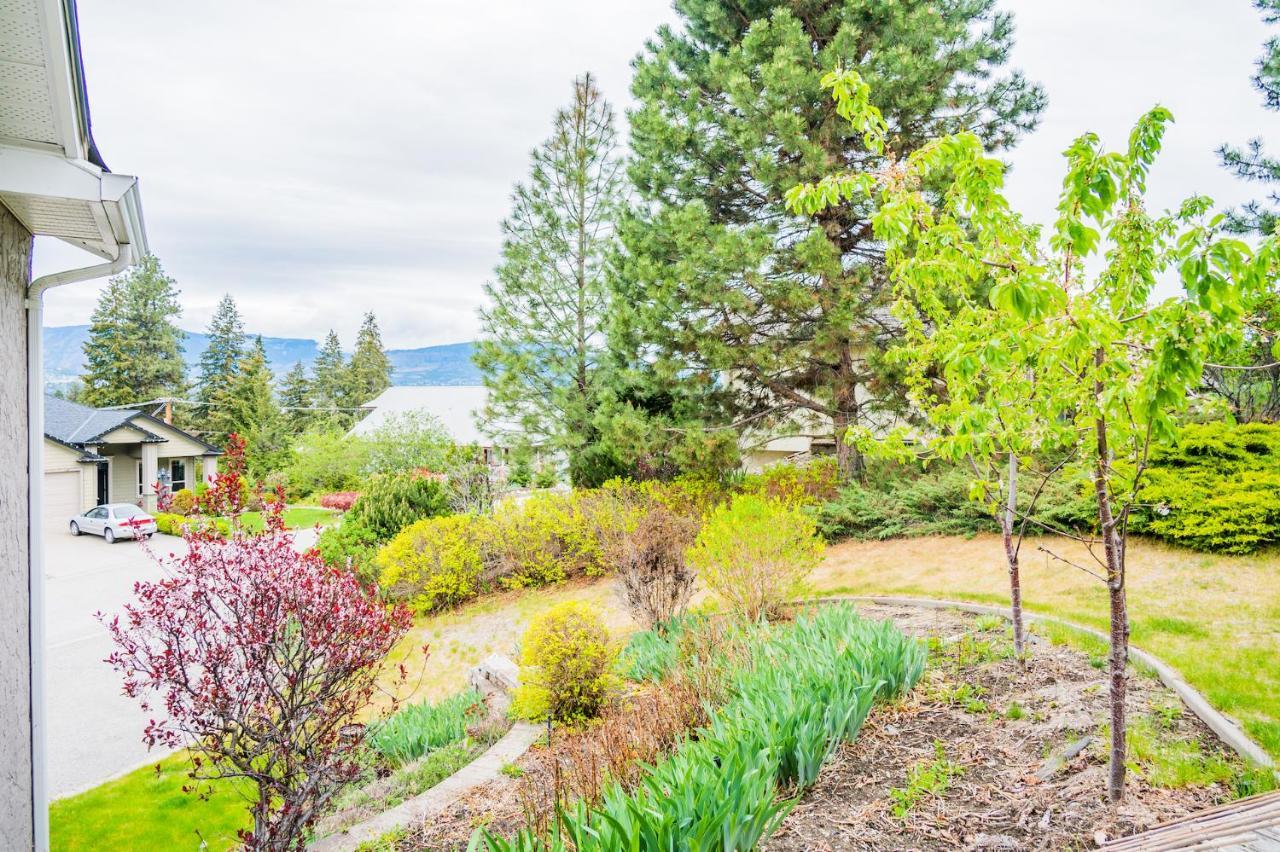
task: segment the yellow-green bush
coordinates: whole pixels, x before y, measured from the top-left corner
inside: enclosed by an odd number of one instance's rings
[[[495,572],[505,586],[512,588],[543,585],[562,581],[570,577],[602,574],[605,569],[602,547],[591,518],[583,505],[591,492],[556,493],[544,492],[531,495],[521,502],[507,501],[496,508],[489,533]]]
[[[157,526],[157,531],[162,534],[180,536],[187,520],[183,515],[171,513],[155,513],[154,516]]]
[[[711,480],[689,476],[685,476],[669,481],[650,480],[640,483],[639,487],[650,498],[677,514],[699,519],[729,498],[729,494],[721,483]]]
[[[424,614],[470,599],[483,591],[485,530],[489,521],[472,515],[454,515],[420,520],[405,528],[379,550],[376,559],[380,588],[392,599],[407,602],[417,613]]]
[[[1265,424],[1236,425],[1223,422],[1184,425],[1174,444],[1156,448],[1139,496],[1144,508],[1130,524],[1137,531],[1149,533],[1181,545],[1212,552],[1247,553],[1280,540],[1280,426]]]
[[[774,464],[760,473],[745,476],[741,484],[741,491],[799,505],[816,505],[834,499],[839,492],[840,483],[837,463],[833,457],[819,457],[802,464],[784,463]]]
[[[172,495],[170,506],[171,512],[178,515],[187,515],[194,511],[196,504],[196,495],[192,490],[184,488],[179,490]]]
[[[617,683],[611,669],[617,653],[597,609],[578,601],[566,601],[542,613],[533,620],[521,641],[520,668],[521,682],[514,695],[511,713],[519,718],[538,720],[550,716],[558,721],[577,721],[597,716]]]
[[[811,516],[796,505],[751,494],[743,494],[712,511],[705,521],[687,557],[707,586],[733,610],[753,620],[775,614],[780,606],[803,588],[804,581],[820,560],[824,547]]]

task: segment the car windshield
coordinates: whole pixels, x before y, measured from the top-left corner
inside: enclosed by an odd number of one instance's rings
[[[134,506],[117,507],[114,511],[115,518],[126,518],[145,517],[146,513]]]

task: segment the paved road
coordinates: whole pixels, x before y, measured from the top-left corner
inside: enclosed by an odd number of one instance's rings
[[[149,752],[140,737],[148,718],[133,700],[122,696],[120,678],[103,660],[112,650],[108,634],[94,617],[94,612],[117,613],[132,596],[132,585],[139,580],[155,580],[164,575],[161,567],[130,540],[108,545],[96,536],[48,533],[45,540],[46,608],[46,709],[50,797],[58,798],[79,792],[132,769],[158,760],[164,753]],[[159,535],[152,540],[153,548],[159,555],[184,549],[182,540]],[[298,546],[309,546],[314,540],[314,532],[305,529],[297,534]]]

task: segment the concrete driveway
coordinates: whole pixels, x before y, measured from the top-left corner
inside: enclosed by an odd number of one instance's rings
[[[107,632],[93,615],[100,610],[109,616],[121,611],[124,603],[133,599],[132,586],[138,580],[154,580],[164,576],[160,565],[131,540],[108,545],[97,536],[52,532],[45,535],[46,613],[46,714],[50,795],[53,799],[75,794],[138,767],[158,761],[166,752],[149,752],[141,737],[148,717],[133,700],[121,695],[121,677],[103,661],[113,649]],[[185,552],[182,539],[158,535],[150,542],[155,553]],[[303,529],[297,533],[296,546],[305,548],[314,542],[315,532]]]

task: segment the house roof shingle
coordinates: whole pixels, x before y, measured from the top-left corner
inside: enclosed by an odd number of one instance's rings
[[[126,410],[100,410],[56,397],[45,395],[45,418],[44,433],[50,437],[68,444],[83,444],[127,423],[137,412]]]
[[[167,439],[144,427],[142,423],[148,422],[161,423],[154,418],[142,412],[129,409],[97,409],[46,394],[45,403],[44,434],[51,439],[77,449],[83,449],[84,444],[91,444],[112,431],[122,427],[132,429],[140,434],[139,443],[163,442]],[[221,454],[220,450],[197,437],[184,432],[190,439],[204,446],[210,454]]]

